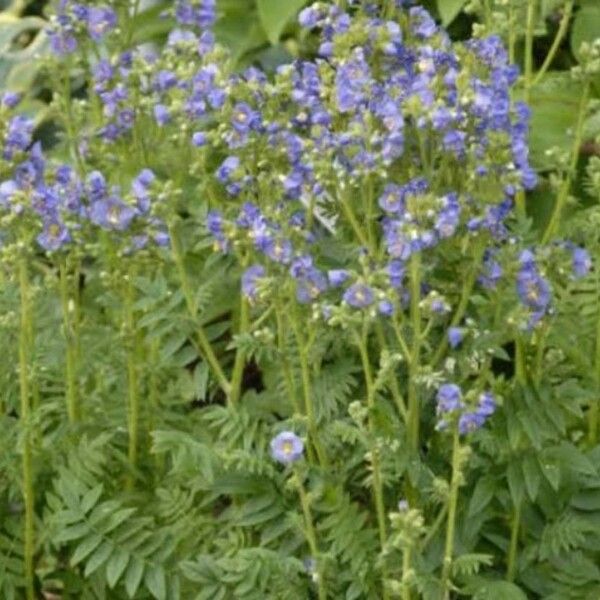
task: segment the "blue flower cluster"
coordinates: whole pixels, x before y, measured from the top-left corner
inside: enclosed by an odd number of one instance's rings
[[[488,246],[479,282],[492,289],[503,274],[493,246],[504,242],[516,192],[534,187],[536,175],[529,164],[527,143],[529,112],[525,105],[511,102],[510,93],[518,74],[498,38],[491,37],[454,45],[422,7],[405,8],[400,24],[377,17],[374,11],[347,13],[338,7],[318,2],[299,13],[300,25],[319,34],[319,57],[279,67],[272,84],[255,67],[242,74],[227,75],[213,62],[202,66],[193,77],[199,109],[194,118],[204,120],[208,110],[220,111],[217,128],[196,129],[192,143],[204,152],[213,148],[226,154],[214,175],[226,194],[244,201],[267,194],[271,202],[288,205],[282,212],[298,215],[293,227],[304,228],[304,242],[340,230],[351,229],[362,248],[358,265],[332,265],[313,254],[317,246],[295,246],[290,222],[279,221],[275,242],[254,231],[255,248],[274,263],[300,265],[287,271],[297,283],[297,299],[302,302],[322,301],[327,315],[336,304],[390,316],[405,305],[404,273],[410,256],[467,238],[481,237]],[[210,215],[208,228],[222,250],[230,250],[233,236],[220,225],[237,221],[238,216]],[[450,308],[442,297],[433,295],[429,303],[432,313],[444,314]],[[262,261],[261,278],[282,275]],[[430,257],[432,265],[443,259],[442,253]],[[174,113],[178,105],[171,100],[167,109]],[[200,62],[214,59],[204,54]]]
[[[60,0],[57,12],[54,16],[48,31],[51,49],[57,56],[65,56],[73,53],[78,49],[80,41],[86,36],[94,42],[101,42],[106,36],[117,27],[117,15],[111,7],[105,5],[97,6],[86,6],[85,4],[68,0]]]
[[[14,222],[22,223],[35,237],[39,246],[44,250],[54,252],[75,241],[86,226],[96,226],[101,229],[122,234],[121,239],[129,250],[140,249],[152,242],[158,245],[168,245],[168,235],[164,223],[156,214],[155,208],[160,195],[155,187],[155,175],[146,168],[132,181],[130,193],[124,196],[117,186],[109,187],[102,172],[92,171],[84,178],[70,165],[49,166],[39,142],[33,143],[34,122],[28,118],[18,115],[5,119],[6,126],[2,142],[3,171],[10,175],[0,182],[0,212],[5,218],[4,244],[10,243],[9,229]],[[4,115],[18,104],[18,95],[4,94],[0,114]]]
[[[489,392],[482,392],[478,397],[474,407],[465,405],[460,387],[456,384],[446,383],[439,387],[436,398],[437,402],[436,410],[438,417],[437,430],[444,430],[448,428],[451,419],[457,419],[458,431],[462,436],[481,428],[489,417],[495,412],[497,404],[495,397]]]

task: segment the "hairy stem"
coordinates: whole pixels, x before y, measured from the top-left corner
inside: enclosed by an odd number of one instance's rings
[[[458,427],[455,423],[453,437],[452,462],[452,472],[448,505],[448,510],[447,527],[442,572],[442,600],[448,600],[450,597],[450,576],[454,550],[454,545],[457,507],[458,501],[458,495],[462,477],[461,468],[460,443]]]
[[[600,407],[600,401],[598,399],[591,404],[588,415],[588,439],[591,447],[595,447],[598,440],[598,431]],[[600,312],[599,310],[596,323],[596,335],[595,358],[595,371],[594,376],[597,389],[600,390]]]
[[[70,281],[67,262],[66,259],[61,261],[59,269],[60,271],[60,293],[63,323],[63,328],[66,346],[65,367],[66,390],[65,396],[68,418],[70,423],[73,424],[79,420],[80,416],[79,398],[77,381],[78,361],[78,342],[77,338],[78,326],[74,321],[77,317],[77,312],[75,306],[76,298],[71,295],[70,288]]]
[[[327,594],[322,569],[321,561],[318,548],[316,531],[312,515],[309,498],[304,486],[300,475],[296,471],[295,476],[304,517],[308,544],[317,566],[317,582],[318,596],[319,600],[327,600]]]
[[[574,0],[568,0],[564,6],[563,13],[559,26],[550,49],[548,52],[542,65],[535,77],[532,83],[532,87],[540,81],[551,65],[562,42],[568,29],[569,24],[573,9],[574,4]]]
[[[389,379],[393,398],[399,413],[404,422],[406,422],[407,416],[407,411],[404,400],[402,397],[396,376],[395,370],[391,372]],[[379,321],[376,324],[376,333],[380,347],[384,352],[388,352],[389,348],[382,325]]]
[[[301,370],[302,385],[304,400],[304,407],[308,424],[308,429],[311,441],[317,455],[318,460],[321,466],[325,467],[329,464],[327,457],[320,441],[315,411],[314,407],[309,360],[310,344],[305,338],[300,327],[297,316],[294,309],[292,316],[292,323],[296,339]]]
[[[582,142],[585,122],[586,110],[590,94],[590,81],[586,80],[581,94],[573,146],[571,150],[571,158],[567,173],[558,193],[551,218],[542,237],[542,244],[547,244],[555,233],[558,226],[561,220],[562,212],[569,195],[571,189],[571,185],[575,175],[580,148]]]
[[[522,503],[520,501],[514,508],[513,516],[511,524],[511,534],[507,560],[507,566],[506,579],[510,582],[514,581],[516,568],[516,562],[518,550],[518,539],[520,527]]]
[[[30,359],[32,341],[31,336],[32,311],[29,281],[29,270],[26,258],[21,258],[18,265],[20,297],[19,359],[19,375],[21,419],[23,428],[23,454],[22,465],[23,495],[25,511],[24,522],[24,568],[26,595],[27,600],[35,600],[34,584],[35,517],[34,512],[34,482],[32,458],[33,451],[31,413],[31,392],[29,383]]]
[[[170,225],[169,230],[172,253],[189,314],[194,323],[196,336],[198,347],[216,379],[221,389],[229,399],[231,387],[208,338],[204,329],[197,319],[197,307],[194,294],[187,274],[180,243],[175,226]]]
[[[299,402],[295,383],[285,343],[286,337],[281,306],[277,303],[276,308],[277,338],[278,350],[288,395],[292,402],[293,407],[296,414],[301,415],[302,411]]]
[[[235,405],[239,402],[246,357],[244,349],[238,348],[236,351],[230,385],[229,401],[231,405]],[[249,328],[249,307],[247,299],[242,294],[240,302],[239,329],[238,327],[239,334],[243,334],[247,332]]]
[[[528,0],[527,6],[526,27],[525,39],[524,76],[525,102],[529,104],[530,98],[530,93],[532,84],[533,68],[533,44],[535,20],[537,8],[538,0]]]
[[[420,307],[421,293],[421,264],[420,255],[417,251],[410,257],[410,316],[412,331],[412,339],[411,360],[409,366],[408,407],[408,442],[410,452],[417,453],[419,446],[419,432],[420,410],[418,394],[417,378],[419,373],[421,348],[422,341],[421,336],[421,311]]]
[[[369,358],[367,344],[368,333],[367,324],[364,322],[362,335],[357,335],[357,341],[364,375],[367,394],[367,399],[369,432],[372,439],[371,455],[371,459],[373,474],[373,493],[377,519],[380,545],[383,552],[385,548],[387,539],[387,535],[385,517],[385,510],[380,462],[379,457],[379,451],[376,444],[376,429],[374,420],[375,402],[375,392],[374,381]],[[384,580],[383,585],[383,599],[388,597]]]
[[[127,480],[127,487],[132,490],[134,482],[138,459],[139,417],[140,403],[138,391],[137,352],[137,341],[136,322],[134,309],[135,295],[133,280],[135,270],[131,268],[125,280],[123,308],[124,328],[127,359],[127,383],[128,415],[128,450],[129,472]]]

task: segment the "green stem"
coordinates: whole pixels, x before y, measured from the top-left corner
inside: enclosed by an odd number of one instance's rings
[[[148,427],[150,432],[154,431],[160,414],[159,371],[159,358],[160,338],[156,337],[150,341],[150,356],[149,365],[150,369],[149,376],[149,404],[151,408],[150,414],[151,414]],[[154,453],[154,478],[157,483],[162,475],[164,467],[163,455],[158,453]]]
[[[296,414],[301,415],[302,411],[298,400],[296,387],[285,344],[286,337],[281,306],[277,303],[276,308],[277,338],[278,349],[288,395],[292,402],[292,405]]]
[[[241,393],[241,389],[246,357],[244,349],[238,348],[236,351],[230,386],[230,393],[228,398],[231,405],[235,406],[239,401]],[[248,331],[250,319],[249,316],[249,305],[247,300],[242,294],[240,302],[239,333],[244,334]]]
[[[304,517],[308,544],[317,566],[317,582],[318,596],[319,600],[327,600],[327,595],[318,547],[316,531],[310,507],[310,502],[302,481],[300,474],[296,471],[295,476]]]
[[[512,582],[515,576],[516,562],[518,551],[518,538],[520,526],[522,503],[520,499],[514,507],[513,517],[511,523],[511,531],[510,542],[507,557],[507,568],[506,577],[507,581]],[[528,377],[524,341],[518,333],[515,340],[515,375],[518,382],[521,386],[526,386]]]
[[[416,252],[410,257],[410,317],[412,329],[412,343],[411,360],[409,364],[408,409],[408,440],[409,450],[414,453],[418,453],[419,443],[419,431],[420,411],[417,380],[419,374],[421,347],[422,342],[421,335],[421,311],[420,307],[421,295],[421,260],[420,253]]]
[[[518,550],[518,539],[520,527],[521,515],[521,510],[522,506],[520,502],[514,508],[513,518],[511,525],[511,535],[507,561],[507,566],[506,579],[510,582],[514,581],[515,577],[517,552]]]
[[[77,376],[77,366],[78,344],[76,337],[77,328],[73,321],[76,317],[75,304],[75,300],[71,295],[68,268],[66,259],[61,262],[59,267],[60,277],[60,293],[64,334],[66,346],[65,366],[66,388],[65,398],[69,423],[74,424],[79,420],[80,414],[78,395]]]
[[[556,34],[550,49],[541,67],[535,77],[532,83],[532,87],[536,85],[547,71],[551,65],[562,42],[568,29],[569,24],[574,4],[574,0],[568,0],[565,5],[562,17]]]
[[[397,408],[400,415],[405,423],[407,418],[407,409],[403,398],[402,397],[398,384],[395,371],[392,371],[389,378],[391,391]],[[376,327],[376,333],[381,350],[385,352],[389,352],[389,348],[381,322],[377,320]]]
[[[135,294],[133,280],[135,269],[131,268],[125,280],[124,299],[124,328],[126,344],[127,358],[128,421],[128,450],[129,472],[127,480],[128,490],[133,488],[138,459],[139,417],[140,406],[139,402],[137,362],[137,341],[136,322],[134,308]]]
[[[441,583],[442,585],[442,600],[448,600],[450,596],[450,577],[454,548],[455,531],[459,489],[462,477],[461,468],[461,452],[458,425],[454,424],[452,459],[452,473],[448,506],[448,513],[446,537],[443,562]]]
[[[402,565],[402,573],[403,577],[402,586],[402,600],[411,600],[412,596],[410,586],[406,580],[406,574],[410,571],[412,562],[412,547],[408,546],[403,550]]]
[[[449,328],[458,326],[463,318],[468,307],[472,292],[476,282],[485,248],[485,244],[480,244],[475,253],[473,265],[471,270],[463,284],[461,295],[458,305],[450,323]],[[444,357],[449,345],[448,337],[444,335],[435,353],[431,362],[432,366],[437,366]]]
[[[525,102],[529,104],[530,98],[530,93],[532,84],[533,66],[533,43],[535,20],[537,4],[537,0],[528,0],[527,7],[525,43],[525,55],[524,76]]]
[[[347,219],[359,242],[366,248],[370,247],[369,241],[356,217],[348,200],[346,192],[341,192],[340,196],[341,204]]]
[[[328,460],[320,441],[314,406],[311,382],[309,358],[310,346],[306,341],[301,331],[297,316],[294,308],[292,315],[292,324],[296,339],[301,370],[302,385],[304,400],[304,407],[308,424],[308,429],[311,441],[317,455],[318,460],[321,466],[327,467]]]
[[[374,381],[369,358],[367,345],[368,333],[368,327],[366,321],[363,325],[362,335],[357,335],[357,342],[364,374],[367,393],[367,403],[369,418],[368,422],[369,426],[369,432],[372,439],[371,456],[371,460],[373,472],[373,492],[378,526],[380,546],[383,552],[386,546],[387,536],[385,517],[385,508],[383,494],[383,489],[379,453],[376,443],[376,428],[374,419],[375,405],[375,392]],[[389,597],[388,596],[384,581],[382,590],[384,599]],[[384,569],[384,580],[386,577]]]
[[[508,35],[509,62],[510,65],[514,64],[515,60],[515,52],[516,36],[514,18],[514,13],[513,0],[509,0],[508,21],[509,32]]]
[[[32,311],[29,281],[29,270],[26,258],[20,258],[19,263],[20,315],[19,346],[19,376],[21,417],[23,428],[23,457],[22,462],[23,494],[25,510],[24,525],[24,570],[26,593],[27,600],[35,600],[34,584],[35,517],[34,512],[34,483],[32,457],[33,453],[31,427],[31,392],[29,384],[30,358],[32,341],[31,336]]]
[[[545,231],[542,238],[542,244],[547,244],[555,232],[560,222],[564,206],[567,200],[575,173],[579,156],[580,147],[582,142],[585,120],[587,106],[590,94],[590,81],[586,78],[580,99],[578,118],[576,126],[573,146],[571,152],[571,159],[568,172],[559,191],[551,218]]]
[[[588,438],[591,447],[595,447],[598,440],[598,431],[600,408],[600,400],[596,399],[591,405],[588,415]],[[600,312],[599,310],[596,323],[596,336],[595,359],[595,370],[594,377],[596,382],[596,386],[600,393]]]
[[[173,257],[186,303],[190,318],[194,321],[196,337],[199,349],[212,371],[220,387],[229,399],[231,386],[225,374],[213,349],[204,329],[197,319],[197,307],[195,299],[187,273],[179,240],[175,227],[172,224],[169,229]]]

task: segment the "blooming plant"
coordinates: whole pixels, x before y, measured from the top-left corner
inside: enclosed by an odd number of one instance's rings
[[[219,39],[219,12],[216,0],[176,0],[152,15],[169,26],[161,43],[139,44],[140,1],[83,3],[59,0],[45,23],[48,51],[43,62],[54,129],[48,137],[17,92],[4,92],[0,101],[0,254],[4,392],[1,401],[4,448],[0,536],[0,587],[4,598],[306,599],[594,598],[600,595],[598,471],[600,304],[593,258],[600,254],[595,203],[566,220],[590,98],[600,70],[600,45],[582,44],[573,77],[583,92],[571,154],[551,149],[554,165],[540,168],[529,155],[536,78],[543,78],[567,29],[574,2],[568,2],[553,45],[536,73],[533,62],[535,2],[471,2],[470,13],[484,15],[471,36],[456,42],[423,6],[406,0],[297,3],[296,57],[273,66],[242,65]],[[599,162],[594,156],[584,167],[587,198],[600,200]],[[523,70],[514,61],[520,32],[509,27],[525,8]],[[541,188],[555,199],[544,222],[532,217]]]

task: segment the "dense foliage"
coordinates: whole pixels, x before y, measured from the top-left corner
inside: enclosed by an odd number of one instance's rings
[[[5,2],[0,13],[0,336],[2,347],[0,411],[0,597],[8,599],[392,599],[594,599],[600,597],[600,282],[595,264],[600,255],[600,168],[597,102],[600,85],[600,6],[589,0],[389,0],[321,2],[255,0],[93,1]]]

